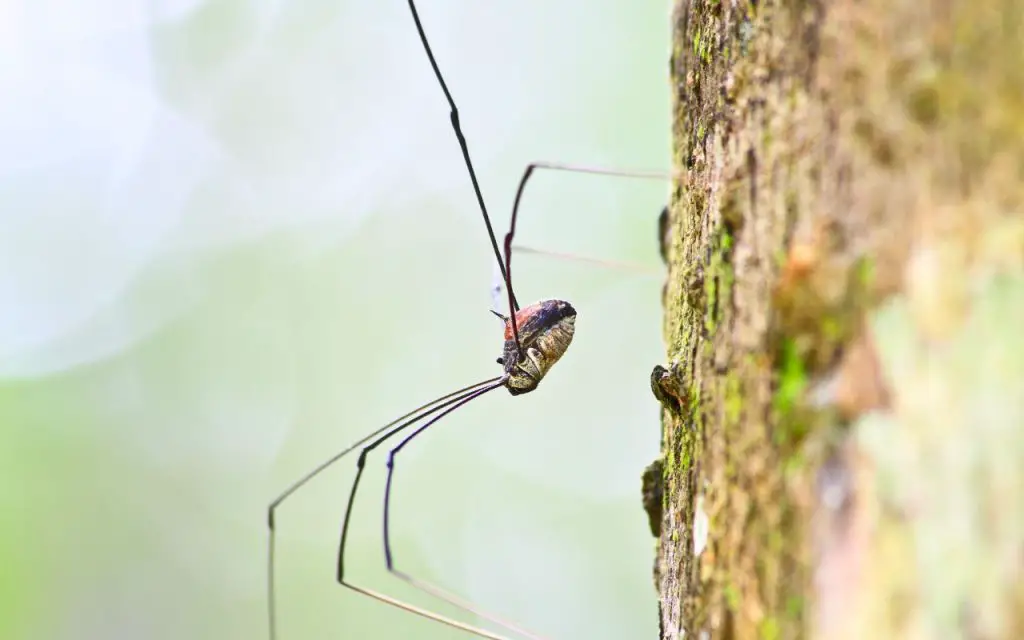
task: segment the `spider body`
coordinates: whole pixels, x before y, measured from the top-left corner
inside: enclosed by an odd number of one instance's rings
[[[505,319],[505,339],[502,356],[498,361],[503,367],[507,378],[505,386],[513,396],[533,391],[549,370],[565,353],[574,335],[576,312],[570,303],[562,300],[548,299],[529,305],[517,311],[515,316],[521,347],[517,344],[510,319]]]

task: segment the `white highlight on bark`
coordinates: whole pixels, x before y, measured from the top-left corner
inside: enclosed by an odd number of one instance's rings
[[[694,556],[698,558],[706,547],[709,533],[709,519],[703,508],[703,496],[697,498],[693,528],[694,552]]]

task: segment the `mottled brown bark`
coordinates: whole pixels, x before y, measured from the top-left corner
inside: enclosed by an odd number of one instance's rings
[[[679,175],[666,220],[665,336],[669,360],[651,379],[663,407],[662,487],[646,482],[647,507],[660,521],[656,573],[663,638],[868,638],[1024,638],[1024,364],[1024,249],[1024,7],[1013,0],[771,1],[678,0],[673,10],[674,163]],[[660,513],[650,502],[661,495]]]

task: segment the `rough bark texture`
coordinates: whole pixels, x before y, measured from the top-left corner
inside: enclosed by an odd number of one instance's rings
[[[1024,638],[1024,271],[1024,7],[1013,0],[871,0],[730,2],[726,0],[678,0],[673,11],[674,162],[679,177],[664,224],[664,248],[669,271],[664,300],[668,362],[652,374],[652,386],[663,405],[663,458],[645,477],[646,504],[659,537],[656,570],[663,638]]]

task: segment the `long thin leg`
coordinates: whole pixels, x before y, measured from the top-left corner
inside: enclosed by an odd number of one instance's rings
[[[267,514],[267,519],[269,531],[267,553],[268,620],[271,640],[277,639],[276,582],[275,578],[276,522],[275,514],[278,507],[303,486],[345,456],[383,433],[384,440],[414,423],[456,402],[467,395],[482,388],[489,389],[504,379],[499,376],[470,385],[424,404],[375,430],[329,458],[291,485],[269,504]],[[367,594],[400,607],[407,608],[400,603],[391,602],[390,597],[379,594]],[[346,526],[351,506],[351,497],[350,504],[346,512]],[[361,455],[359,473],[363,461]]]
[[[339,548],[337,581],[341,584],[356,591],[423,617],[487,638],[506,640],[503,636],[497,635],[485,630],[400,601],[384,594],[347,582],[344,577],[344,557],[351,514],[358,487],[365,465],[366,456],[375,448],[397,433],[401,429],[425,417],[425,414],[417,417],[381,436],[366,446],[360,454],[357,464],[357,473],[352,485],[343,523]],[[489,385],[471,390],[440,405],[434,409],[445,409],[416,429],[414,433],[420,433],[456,409],[490,391],[503,386],[506,377],[498,377]],[[490,619],[494,623],[503,624],[498,620]],[[390,571],[390,557],[386,555]],[[470,607],[470,613],[475,613]]]
[[[512,242],[515,234],[519,207],[526,185],[536,169],[540,169],[639,179],[645,179],[667,181],[671,179],[674,174],[663,172],[636,171],[589,165],[581,165],[543,161],[529,163],[524,170],[519,183],[514,201],[508,233],[504,236],[505,266],[505,273],[511,275],[510,269]]]
[[[672,173],[624,170],[614,168],[598,166],[539,161],[528,164],[524,170],[517,189],[512,211],[509,230],[504,238],[504,249],[505,267],[503,272],[507,279],[511,279],[511,268],[512,242],[515,234],[519,207],[526,185],[535,170],[539,169],[641,179],[659,180],[666,181],[672,179]],[[512,321],[514,331],[517,330],[514,315]],[[509,289],[510,301],[513,293]]]
[[[568,253],[539,249],[518,244],[512,246],[512,250],[518,254],[532,254],[560,260],[588,263],[598,267],[636,272],[635,273],[655,276],[664,274],[663,270],[653,268],[637,263],[602,259]]]
[[[496,259],[509,295],[510,305],[510,315],[514,316],[519,307],[514,294],[511,280],[504,265],[495,235],[469,153],[467,142],[461,128],[457,107],[440,70],[431,49],[416,8],[414,0],[408,0],[408,5],[421,41],[435,75],[441,87],[450,108],[450,121],[461,149],[479,207],[483,217]],[[519,344],[518,332],[513,321],[514,334],[517,344]]]
[[[385,486],[383,516],[384,548],[387,567],[389,572],[414,587],[475,615],[490,621],[531,640],[543,640],[539,636],[480,608],[472,603],[428,582],[418,579],[396,568],[390,540],[389,518],[390,514],[390,502],[395,459],[399,451],[445,414],[441,414],[416,429],[402,439],[400,443],[389,451],[387,461],[388,472]],[[474,393],[478,395],[486,393],[487,389]],[[471,397],[462,402],[468,402]]]

